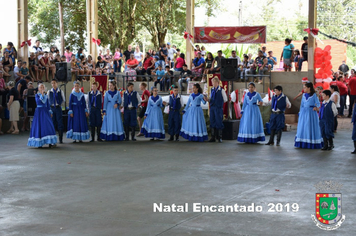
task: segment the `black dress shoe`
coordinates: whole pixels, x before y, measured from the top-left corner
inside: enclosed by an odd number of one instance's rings
[[[169,140],[167,141],[173,141],[174,140],[174,136],[172,135],[171,135]]]
[[[104,141],[100,138],[98,138],[97,141],[102,142]]]
[[[269,142],[264,145],[274,145],[274,142]]]
[[[94,142],[94,139],[93,139],[88,142]]]

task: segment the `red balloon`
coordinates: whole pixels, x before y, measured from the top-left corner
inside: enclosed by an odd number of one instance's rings
[[[323,73],[322,78],[324,79],[328,78],[328,74],[327,73]]]
[[[330,61],[332,57],[329,55],[325,57],[326,61]]]
[[[329,51],[330,53],[331,48],[330,44],[329,46],[328,44],[324,49],[324,51]]]
[[[328,82],[323,82],[322,85],[323,89],[325,90],[329,89],[330,85]]]
[[[317,83],[313,86],[316,88],[320,86],[321,87],[323,87],[323,83]]]
[[[315,49],[315,53],[321,52],[323,50],[319,47],[316,47]]]
[[[323,54],[324,57],[325,57],[329,56],[329,52],[328,51],[324,51]],[[324,58],[324,59],[325,59],[326,58]]]

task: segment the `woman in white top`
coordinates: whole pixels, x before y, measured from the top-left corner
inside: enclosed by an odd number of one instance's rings
[[[205,46],[202,46],[201,49],[201,54],[203,58],[204,56],[204,59],[207,52],[206,51]]]
[[[142,66],[143,54],[144,53],[140,52],[140,47],[138,46],[136,46],[136,51],[135,49],[134,56],[135,58],[138,62],[138,67],[141,67]]]
[[[330,100],[334,102],[338,110],[340,107],[340,96],[338,87],[335,85],[331,85],[330,88],[330,90],[332,94],[330,98]],[[338,132],[337,131],[338,122],[337,120],[337,116],[335,116],[334,119],[334,133]]]

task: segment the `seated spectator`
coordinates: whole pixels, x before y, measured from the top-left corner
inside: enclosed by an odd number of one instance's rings
[[[24,60],[24,62],[22,62],[22,65],[20,70],[20,74],[25,77],[25,76],[29,75],[29,69],[27,68],[27,64]]]
[[[197,57],[199,52],[201,52],[200,46],[198,45],[196,45],[194,51],[195,57]]]
[[[76,67],[77,65],[79,75],[84,75],[84,70],[83,65],[80,58],[78,59],[76,59]]]
[[[221,66],[221,59],[225,59],[226,58],[222,56],[222,51],[220,50],[218,51],[218,55],[219,56],[215,57],[213,64],[213,66],[214,66],[216,61],[217,65],[218,66],[214,67],[214,68],[212,72],[214,73],[219,72],[220,72]]]
[[[245,78],[246,80],[246,74],[248,74],[249,73],[251,66],[250,62],[249,64],[249,59],[248,55],[244,54],[244,57],[242,63],[242,67],[241,71],[240,78],[243,79]]]
[[[34,80],[35,81],[39,80],[39,71],[35,56],[36,55],[32,52],[30,55],[29,62],[29,73],[30,75]]]
[[[4,71],[6,70],[3,69],[3,66],[0,62],[0,71],[2,71],[2,74],[5,80],[5,82],[8,82],[10,77],[12,76],[8,73]]]
[[[180,74],[180,78],[178,82],[182,92],[183,89],[183,83],[187,83],[191,80],[192,74],[192,73],[188,68],[186,64],[184,64],[183,67],[183,69]]]
[[[92,75],[95,74],[94,61],[93,63],[92,56],[90,55],[88,55],[87,63],[88,67],[88,69]]]
[[[261,50],[262,50],[264,56],[267,57],[267,54],[266,49],[267,51],[266,47],[267,46],[262,46]]]
[[[1,105],[4,107],[6,107],[6,97],[9,91],[8,91],[5,81],[3,77],[3,73],[0,69],[0,95],[2,99],[1,100],[2,104],[0,104]]]
[[[66,47],[64,55],[66,59],[67,62],[71,62],[71,58],[73,54],[70,50],[70,47]]]
[[[13,65],[14,65],[12,60],[9,55],[9,52],[6,51],[2,54],[4,54],[4,56],[1,61],[1,63],[3,66],[4,71],[8,73],[8,72],[12,71]]]
[[[112,68],[108,70],[110,71],[108,75],[111,77],[116,77],[116,75],[114,71],[114,68]]]
[[[110,65],[110,60],[112,59],[112,55],[110,53],[110,49],[107,49],[106,52],[106,54],[102,57],[105,62],[106,62],[106,67],[109,63]]]
[[[193,61],[192,66],[192,72],[194,73],[195,77],[192,79],[195,80],[199,77],[201,77],[203,70],[205,67],[205,60],[202,56],[200,51],[199,53],[198,51],[197,56]]]
[[[72,77],[73,79],[73,75],[78,75],[79,73],[79,67],[77,65],[75,55],[72,55],[71,60],[71,69]],[[76,80],[76,77],[75,78]]]
[[[9,57],[11,58],[13,65],[15,64],[15,60],[17,57],[17,52],[12,42],[8,42],[7,46],[4,50],[4,55],[6,51],[7,52],[9,53]]]
[[[51,70],[52,74],[52,78],[55,78],[55,73],[56,69],[55,65],[51,64],[49,57],[48,52],[44,52],[44,55],[39,61],[40,66],[42,66],[42,69],[45,69],[46,80],[44,81],[47,82],[49,81],[49,73]]]
[[[255,60],[253,65],[249,73],[254,74],[258,71],[259,75],[263,75],[264,73],[268,71],[268,67],[267,62],[268,64],[268,59],[264,56],[262,51],[260,50],[259,49],[258,56]],[[260,76],[259,81],[258,83],[262,83],[262,76]]]
[[[254,63],[254,59],[253,61],[252,56],[253,56],[250,52],[248,55],[248,60],[249,64],[253,65],[252,64]]]
[[[86,58],[83,56],[81,58],[81,62],[82,68],[84,73],[82,74],[87,75],[91,75],[91,72],[93,71],[89,70],[89,69]]]
[[[214,68],[213,61],[214,63],[214,58],[212,54],[212,53],[209,52],[207,55],[207,57],[205,61],[206,65],[204,70],[203,77],[201,82],[206,82],[206,78],[208,74],[211,74]]]
[[[104,62],[101,56],[98,56],[97,59],[98,60],[95,67],[98,68],[102,69],[101,70],[105,68],[106,64],[105,60]]]
[[[15,66],[14,71],[14,76],[15,82],[16,82],[23,78],[24,76],[20,72],[22,65],[22,60],[18,60],[17,62],[17,66]]]
[[[154,68],[155,64],[153,57],[152,58],[149,52],[147,52],[145,56],[145,58],[143,62],[143,66],[142,67],[138,72],[139,75],[145,75],[145,73],[148,73],[146,74],[151,75]],[[146,81],[146,78],[144,77],[142,77],[143,81]]]
[[[98,66],[95,70],[95,75],[102,75],[102,71]]]
[[[271,51],[268,52],[268,58],[267,56],[268,62],[267,61],[268,67],[268,71],[269,73],[272,69],[273,71],[274,65],[277,65],[277,58],[273,56],[273,52]]]
[[[185,55],[184,53],[180,53],[175,62],[174,66],[174,70],[177,71],[182,71],[183,69],[183,65],[186,64],[185,59]]]
[[[81,56],[84,56],[83,52],[83,48],[79,48],[79,49],[76,55],[75,56],[77,60],[80,59]]]
[[[138,62],[135,58],[133,53],[131,54],[130,55],[130,59],[126,61],[127,68],[125,72],[128,77],[128,80],[131,80],[136,81],[136,74],[137,74],[135,69],[138,67]]]
[[[174,82],[173,71],[170,70],[170,66],[167,65],[165,68],[165,72],[163,80],[165,87],[165,91],[169,91],[169,88],[173,83]]]
[[[162,65],[160,64],[159,63],[158,70],[156,72],[157,77],[154,80],[154,86],[156,87],[159,82],[160,86],[160,91],[163,91],[164,87],[164,81],[163,76],[165,75],[165,71],[162,69]]]

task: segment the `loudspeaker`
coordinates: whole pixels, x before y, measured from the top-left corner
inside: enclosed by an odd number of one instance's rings
[[[35,110],[37,106],[35,98],[35,95],[28,95],[27,98],[27,104],[26,102],[27,110],[27,114],[29,117],[33,117],[35,112]]]
[[[238,60],[236,59],[221,59],[221,81],[234,81],[238,79]]]
[[[239,130],[240,120],[225,120],[224,122],[223,120],[224,128],[222,134],[222,139],[225,140],[237,140],[237,138]]]
[[[66,62],[56,62],[56,78],[59,82],[60,81],[66,82],[71,80],[71,64]]]

